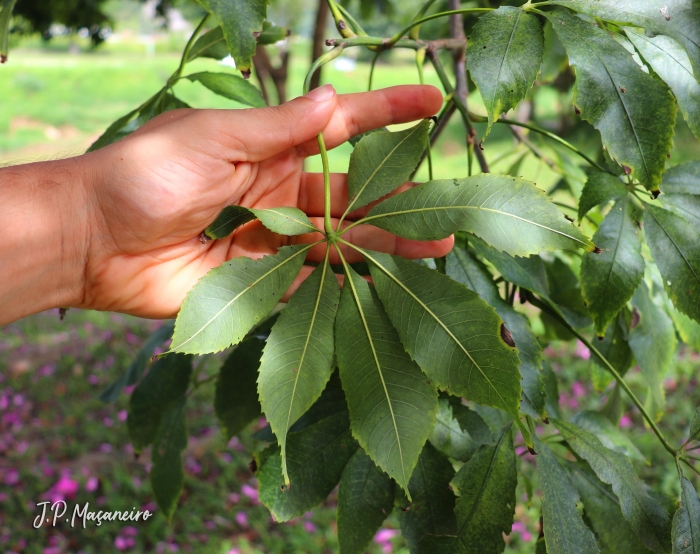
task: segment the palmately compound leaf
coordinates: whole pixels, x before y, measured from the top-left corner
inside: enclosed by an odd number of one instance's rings
[[[681,475],[681,500],[680,505],[673,518],[672,532],[673,548],[673,554],[700,554],[700,502],[698,495],[691,482],[686,478]]]
[[[535,438],[535,447],[538,453],[536,460],[537,471],[543,496],[542,503],[544,534],[547,552],[561,554],[595,554],[600,552],[593,534],[583,521],[581,514],[577,508],[580,502],[580,497],[566,472],[550,449]]]
[[[200,72],[184,77],[192,82],[198,82],[211,91],[218,95],[251,107],[258,108],[266,106],[265,101],[259,89],[246,80],[239,76],[234,74],[219,72]]]
[[[643,30],[626,28],[625,32],[630,40],[639,51],[644,59],[671,89],[676,97],[680,109],[689,127],[696,137],[700,138],[700,84],[693,73],[693,69],[688,56],[684,49],[672,38],[661,35],[649,38]]]
[[[213,15],[220,24],[230,52],[238,70],[242,72],[244,76],[249,75],[252,64],[252,58],[255,53],[257,42],[257,37],[263,30],[263,23],[266,17],[269,0],[197,0],[207,11]]]
[[[698,9],[697,0],[666,0],[660,4],[655,0],[554,0],[553,3],[568,7],[576,11],[611,22],[632,24],[644,28],[652,33],[666,35],[672,37],[684,46],[690,58],[694,68],[696,77],[700,80],[700,13]]]
[[[220,351],[241,341],[252,327],[271,311],[299,273],[307,252],[312,245],[281,247],[279,253],[256,260],[244,257],[235,258],[210,271],[195,286],[187,295],[177,316],[171,351],[200,354]]]
[[[625,186],[619,178],[611,174],[599,171],[593,171],[589,176],[584,186],[579,202],[578,220],[580,222],[583,218],[593,207],[612,200],[616,200],[625,196],[628,192]]]
[[[421,451],[434,424],[438,406],[436,384],[429,382],[418,366],[405,351],[373,288],[352,269],[348,268],[336,320],[336,356],[350,412],[353,434],[367,454],[404,489],[408,491],[408,483]]]
[[[236,205],[232,205],[224,208],[217,217],[215,221],[210,224],[204,232],[209,239],[221,239],[231,234],[236,229],[242,225],[257,218],[266,227],[270,230],[277,233],[290,236],[318,232],[319,230],[300,209],[292,207],[281,207],[265,209],[252,209]]]
[[[544,192],[527,180],[488,173],[462,179],[430,181],[385,200],[371,209],[363,221],[408,239],[417,240],[443,239],[458,231],[474,233],[496,249],[513,255],[522,256],[560,249],[575,250],[581,248],[592,251],[595,247],[580,230],[572,225],[547,197]]]
[[[522,396],[521,411],[533,417],[542,417],[546,415],[544,386],[541,368],[542,362],[542,349],[526,317],[501,298],[492,277],[481,263],[470,255],[468,251],[460,248],[455,248],[447,257],[446,272],[449,277],[463,284],[476,293],[496,310],[497,314],[502,318],[516,345],[521,363],[520,368],[522,379]]]
[[[620,453],[630,458],[645,462],[646,460],[632,440],[626,435],[606,417],[599,412],[591,410],[583,410],[575,415],[572,419],[573,423],[595,435],[606,448]]]
[[[502,321],[493,309],[468,288],[444,275],[402,258],[374,252],[362,251],[370,266],[372,277],[387,314],[396,328],[406,350],[435,384],[454,395],[462,396],[477,403],[502,409],[518,421],[521,391],[519,366],[520,362],[515,348],[508,345],[503,338]]]
[[[573,103],[581,112],[581,117],[589,122],[600,131],[603,142],[613,160],[625,167],[627,172],[650,190],[657,190],[672,143],[676,113],[675,101],[668,88],[663,82],[644,72],[632,58],[631,54],[605,31],[569,13],[559,11],[546,14],[567,50],[570,62],[576,69]],[[648,109],[648,105],[654,105],[653,113]]]
[[[294,294],[271,331],[262,358],[258,380],[258,390],[264,412],[281,448],[282,465],[285,482],[289,484],[286,468],[286,437],[291,427],[314,403],[321,395],[332,374],[334,349],[333,328],[340,293],[338,282],[330,268],[327,257],[324,262],[315,269]]]
[[[695,320],[700,322],[700,232],[679,215],[649,204],[644,217],[645,233],[651,252],[663,278],[665,288],[669,297],[678,310]]]
[[[358,449],[345,467],[339,484],[337,518],[339,548],[340,554],[362,554],[384,521],[392,511],[394,502],[394,483],[390,477],[375,465],[369,456],[362,450]]]
[[[633,218],[633,208],[626,195],[617,201],[605,217],[592,239],[601,250],[600,254],[590,253],[584,254],[581,267],[581,291],[594,321],[596,333],[600,336],[604,336],[608,325],[626,304],[641,281],[644,273],[645,265],[641,252],[641,244],[638,228]]]
[[[199,57],[205,57],[220,60],[227,57],[229,54],[228,50],[221,26],[217,26],[199,37],[190,50],[187,60],[188,63]]]
[[[488,125],[483,137],[488,134],[494,122],[498,120],[500,114],[516,107],[532,86],[539,72],[543,57],[544,39],[542,27],[537,18],[518,8],[507,6],[503,6],[482,16],[474,26],[469,38],[467,58],[469,71],[480,92],[488,113]]]
[[[348,211],[359,208],[384,196],[402,185],[414,171],[427,145],[430,120],[424,120],[413,127],[400,132],[378,131],[367,134],[357,143],[351,156],[348,172],[348,188],[349,200]]]
[[[641,554],[649,552],[633,532],[621,512],[619,502],[609,486],[601,482],[589,468],[584,469],[581,465],[567,464],[571,479],[583,502],[585,515],[595,533],[599,544],[606,554],[626,554],[630,553]]]
[[[659,554],[670,552],[671,525],[666,511],[661,504],[647,493],[627,457],[604,447],[596,436],[574,424],[558,420],[552,421],[568,444],[578,456],[586,460],[601,481],[610,485],[619,500],[622,513],[632,529],[646,547]]]
[[[287,464],[291,484],[287,490],[282,474],[280,450],[277,445],[270,446],[256,457],[258,468],[257,477],[259,484],[260,499],[271,512],[277,521],[288,521],[307,512],[326,498],[338,483],[346,465],[357,449],[357,443],[351,435],[348,411],[343,411],[320,420],[301,431],[289,434],[287,438]]]

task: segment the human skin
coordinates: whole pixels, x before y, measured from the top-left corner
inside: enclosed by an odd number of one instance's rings
[[[174,318],[187,292],[211,269],[238,255],[256,258],[276,253],[280,246],[318,241],[320,233],[287,238],[269,231],[255,220],[225,239],[201,243],[199,236],[225,206],[235,204],[253,208],[296,206],[306,213],[317,226],[323,228],[323,175],[303,171],[304,158],[319,153],[315,136],[322,131],[328,148],[336,147],[355,135],[387,125],[412,121],[436,114],[442,103],[442,94],[431,86],[400,86],[364,93],[339,95],[328,85],[278,107],[243,110],[175,110],[157,117],[126,138],[100,150],[69,159],[0,168],[0,298],[0,326],[48,308],[67,307],[114,311],[150,318]],[[451,250],[453,239],[420,242],[404,240],[374,227],[360,225],[347,232],[343,237],[358,246],[411,258],[439,257]],[[347,208],[347,174],[331,175],[333,224]],[[306,261],[319,263],[326,251],[324,244],[311,249]],[[285,296],[286,300],[313,268],[306,265]],[[348,263],[362,260],[357,253],[342,247]],[[367,208],[350,213],[348,224],[367,212]],[[336,252],[331,248],[331,263],[340,263]]]

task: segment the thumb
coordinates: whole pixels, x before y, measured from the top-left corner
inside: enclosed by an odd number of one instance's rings
[[[223,112],[217,112],[221,131],[220,140],[224,147],[231,150],[233,158],[238,161],[258,162],[264,160],[311,139],[321,132],[329,122],[337,103],[337,94],[331,85],[325,85],[311,91],[306,95],[287,102],[279,106],[244,110],[234,110]]]

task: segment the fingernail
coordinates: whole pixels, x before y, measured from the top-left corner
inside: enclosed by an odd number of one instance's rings
[[[326,84],[309,92],[306,97],[311,99],[317,102],[323,102],[331,99],[335,93],[333,86],[329,84]]]

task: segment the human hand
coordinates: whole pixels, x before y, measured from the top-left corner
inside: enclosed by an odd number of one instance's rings
[[[386,125],[406,122],[434,115],[443,100],[437,89],[427,86],[402,86],[365,93],[338,96],[328,85],[278,107],[247,110],[177,110],[159,116],[128,137],[112,145],[84,156],[89,217],[83,295],[74,305],[82,308],[117,311],[145,317],[174,317],[188,291],[211,269],[236,256],[258,257],[276,253],[279,246],[316,241],[321,235],[286,237],[273,233],[254,220],[225,239],[201,244],[199,236],[225,206],[235,204],[253,208],[292,206],[302,209],[319,228],[323,228],[323,175],[303,172],[303,159],[318,152],[315,136],[322,130],[328,147],[333,148],[353,136]],[[344,237],[359,246],[412,258],[435,257],[445,255],[453,245],[451,239],[431,242],[408,241],[371,226],[357,226]],[[338,219],[347,206],[346,174],[332,174],[333,216]],[[306,260],[319,263],[326,249],[321,245],[310,251]],[[311,272],[310,266],[303,271],[292,286],[292,291]],[[361,261],[356,251],[348,250],[345,258],[350,262]],[[352,213],[347,224],[367,210]],[[331,263],[339,263],[336,253],[332,251]]]

